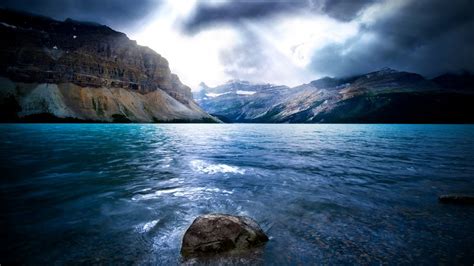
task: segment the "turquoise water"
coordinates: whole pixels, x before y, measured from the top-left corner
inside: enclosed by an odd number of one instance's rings
[[[471,266],[474,261],[474,207],[442,205],[437,202],[437,195],[448,193],[474,193],[474,125],[340,125],[174,124],[170,125],[104,124],[0,124],[2,226],[0,263],[43,264],[49,262],[60,264],[90,263],[103,264],[176,264],[181,262],[179,251],[182,234],[198,214],[217,212],[251,216],[258,221],[271,238],[263,250],[248,258],[219,258],[219,261],[270,264],[350,264],[463,263]]]

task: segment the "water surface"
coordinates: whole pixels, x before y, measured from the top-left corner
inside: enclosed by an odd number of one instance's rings
[[[147,125],[125,124],[0,124],[0,150],[2,174],[0,181],[2,208],[1,263],[13,262],[31,264],[57,263],[140,264],[177,264],[181,262],[179,251],[182,235],[195,217],[201,214],[217,212],[251,216],[259,222],[271,239],[260,254],[239,262],[270,264],[338,264],[463,263],[471,266],[474,261],[474,208],[466,206],[440,205],[436,196],[446,193],[474,193],[474,125],[277,125],[231,124],[219,125],[197,124]]]

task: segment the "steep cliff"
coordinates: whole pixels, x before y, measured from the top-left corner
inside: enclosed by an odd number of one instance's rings
[[[64,118],[88,121],[120,121],[143,122],[170,121],[215,121],[194,102],[190,88],[182,84],[177,76],[171,73],[167,60],[149,48],[138,45],[124,34],[113,30],[106,26],[90,23],[79,22],[69,19],[63,22],[56,21],[49,18],[6,10],[0,10],[0,75],[1,79],[0,108],[4,120],[24,120],[31,116]],[[13,112],[12,106],[18,109]]]

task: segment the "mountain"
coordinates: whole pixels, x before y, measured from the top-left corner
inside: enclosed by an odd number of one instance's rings
[[[220,119],[225,122],[251,122],[259,115],[267,110],[269,105],[276,104],[284,98],[289,88],[285,86],[276,86],[269,84],[253,84],[246,81],[232,80],[224,84],[211,89],[204,84],[201,84],[199,92],[194,92],[194,97],[201,107],[211,114],[215,114]]]
[[[193,99],[190,88],[182,84],[177,75],[171,73],[167,60],[148,47],[139,46],[124,34],[102,25],[68,19],[63,22],[40,16],[8,10],[0,9],[0,35],[2,40],[0,44],[0,121],[83,121],[106,122],[153,122],[194,121],[217,121],[198,106]]]
[[[457,74],[453,73],[447,73],[439,76],[433,79],[433,81],[443,88],[449,90],[454,91],[469,92],[474,92],[474,75],[467,72]]]
[[[292,88],[266,84],[255,84],[239,81],[232,81],[215,88],[204,87],[195,95],[195,99],[205,110],[224,121],[235,122],[274,123],[474,123],[474,118],[470,114],[474,113],[474,90],[472,84],[472,76],[445,75],[429,80],[418,74],[393,70],[386,68],[381,70],[357,76],[341,78],[333,78],[327,77]],[[248,93],[237,93],[241,90]]]

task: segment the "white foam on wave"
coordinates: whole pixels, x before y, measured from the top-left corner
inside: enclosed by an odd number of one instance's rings
[[[210,196],[208,195],[213,193],[224,194],[232,194],[233,191],[218,189],[220,188],[191,187],[191,188],[182,187],[180,188],[176,188],[159,190],[152,193],[132,197],[132,201],[136,201],[147,200],[153,199],[165,196],[184,197],[191,199],[197,199],[195,198]]]
[[[0,24],[6,27],[16,29],[17,27],[13,25],[3,22],[0,22]]]
[[[198,172],[208,174],[226,173],[243,174],[245,173],[245,170],[239,168],[239,167],[227,165],[225,164],[211,164],[201,160],[193,160],[192,159],[191,164],[192,169]]]
[[[176,188],[172,189],[165,189],[156,191],[152,193],[141,195],[136,196],[132,197],[132,199],[133,201],[146,200],[157,198],[163,195],[168,194],[174,193],[179,191],[179,188]]]
[[[156,224],[161,220],[157,219],[143,224],[138,224],[140,225],[136,226],[136,230],[141,233],[145,233],[149,231],[154,227],[156,226]]]

